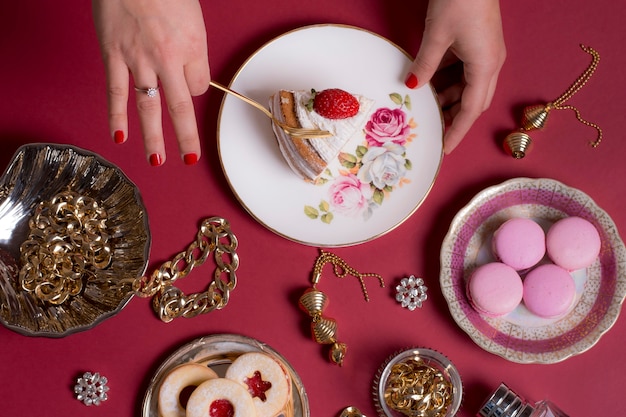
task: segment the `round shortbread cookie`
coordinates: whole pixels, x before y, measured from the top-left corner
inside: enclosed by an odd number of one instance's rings
[[[236,381],[247,389],[252,398],[257,410],[258,417],[273,417],[279,414],[284,408],[291,393],[291,381],[287,373],[281,365],[275,360],[266,354],[257,352],[251,352],[242,355],[235,360],[227,370],[225,377],[232,380]]]
[[[257,417],[256,409],[251,396],[248,392],[245,387],[235,381],[224,378],[218,378],[205,381],[196,388],[192,393],[187,406],[186,417]]]
[[[181,402],[180,398],[182,391],[189,387],[195,388],[207,380],[218,378],[218,376],[211,368],[195,363],[187,363],[177,367],[167,374],[160,387],[158,398],[158,408],[160,417],[186,417],[186,412]]]

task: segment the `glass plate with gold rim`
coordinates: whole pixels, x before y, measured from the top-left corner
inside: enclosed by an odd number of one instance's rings
[[[142,417],[158,417],[158,395],[161,384],[170,371],[181,364],[193,362],[208,366],[214,370],[220,377],[224,376],[227,368],[236,358],[245,353],[252,352],[258,352],[265,353],[281,364],[289,374],[292,385],[291,390],[292,396],[284,410],[278,417],[310,417],[310,412],[307,393],[298,374],[282,355],[266,344],[255,339],[235,334],[214,334],[197,339],[182,346],[168,357],[159,367],[151,380],[142,404]]]
[[[610,329],[617,319],[626,293],[626,250],[613,221],[587,194],[551,179],[516,178],[481,191],[456,215],[442,244],[440,283],[451,313],[458,325],[483,349],[517,363],[555,363],[588,350]],[[595,262],[588,267],[571,273],[576,285],[577,293],[574,307],[565,317],[558,319],[540,318],[529,312],[522,303],[511,314],[498,318],[485,317],[472,308],[466,294],[466,280],[477,266],[494,260],[491,250],[491,235],[507,219],[520,216],[532,218],[546,230],[559,219],[570,216],[579,216],[593,223],[601,236],[601,251]]]
[[[219,155],[228,183],[241,204],[258,222],[279,235],[296,242],[321,247],[349,246],[373,240],[396,228],[417,210],[429,193],[437,176],[443,156],[443,119],[434,91],[430,86],[414,90],[408,89],[403,82],[412,59],[397,46],[379,35],[356,27],[337,25],[314,25],[288,32],[264,45],[243,64],[230,84],[231,88],[263,104],[268,104],[271,95],[282,89],[303,90],[337,88],[373,99],[374,104],[368,115],[372,130],[382,122],[391,131],[403,133],[384,139],[395,145],[384,150],[380,144],[367,139],[367,128],[356,133],[342,149],[345,159],[332,161],[319,185],[309,184],[292,172],[279,149],[269,119],[255,108],[232,96],[225,96],[220,110],[218,132]],[[377,153],[386,153],[379,161],[387,158],[386,178],[396,176],[397,183],[377,181],[377,190],[360,175],[374,164],[365,165],[363,157],[364,150],[370,151],[368,159]]]

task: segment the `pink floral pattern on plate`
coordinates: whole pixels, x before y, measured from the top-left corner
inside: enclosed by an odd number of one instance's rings
[[[363,129],[364,141],[358,145],[353,153],[341,152],[337,158],[341,168],[335,173],[328,168],[316,182],[321,186],[328,186],[327,199],[322,199],[317,206],[305,205],[304,214],[314,220],[318,219],[327,224],[331,223],[335,215],[354,217],[362,216],[363,220],[368,220],[376,209],[380,207],[393,190],[409,182],[405,175],[413,167],[406,155],[406,148],[416,136],[412,131],[417,126],[413,118],[409,119],[403,108],[411,110],[411,103],[408,95],[403,97],[397,93],[393,93],[388,96],[398,107],[394,108],[382,107],[373,112]]]
[[[626,250],[612,219],[585,194],[554,180],[542,179],[517,178],[484,190],[456,215],[442,244],[440,282],[442,291],[454,320],[483,349],[517,363],[555,363],[585,351],[593,346],[605,332],[609,330],[616,321],[626,294]],[[466,280],[473,269],[490,257],[490,237],[497,227],[508,218],[521,215],[530,217],[547,227],[560,218],[577,215],[591,221],[600,232],[602,243],[601,252],[596,262],[585,270],[576,271],[573,276],[577,282],[577,304],[567,316],[559,320],[541,319],[530,314],[522,305],[511,314],[501,318],[491,318],[481,315],[472,308],[467,298],[465,290]]]

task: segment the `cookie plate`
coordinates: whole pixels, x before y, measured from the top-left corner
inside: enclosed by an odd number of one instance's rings
[[[281,364],[289,373],[292,383],[292,396],[285,409],[278,417],[310,417],[308,398],[301,379],[285,358],[269,346],[257,340],[240,335],[232,334],[216,334],[197,339],[181,347],[162,363],[151,380],[142,405],[142,417],[158,417],[158,395],[161,383],[165,377],[173,368],[184,363],[195,362],[211,367],[220,377],[224,376],[227,368],[236,358],[245,353],[252,352],[261,352],[267,354]]]

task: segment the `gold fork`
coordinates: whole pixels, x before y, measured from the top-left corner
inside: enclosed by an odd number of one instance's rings
[[[332,136],[331,132],[317,129],[308,129],[290,126],[277,119],[269,110],[259,103],[233,90],[214,81],[210,81],[209,85],[229,94],[231,94],[238,98],[262,111],[267,116],[273,120],[276,125],[277,125],[290,136],[302,138],[326,138]]]

